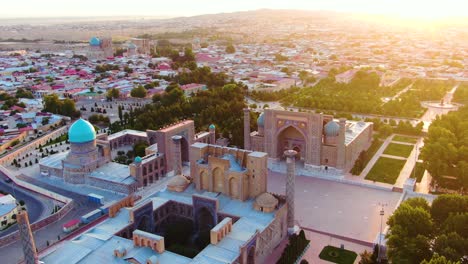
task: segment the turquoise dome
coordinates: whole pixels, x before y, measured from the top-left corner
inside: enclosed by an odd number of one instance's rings
[[[142,158],[140,156],[136,156],[138,157],[135,157],[134,162],[137,163],[141,163],[142,162]]]
[[[101,42],[99,38],[95,37],[92,37],[89,42],[90,45],[93,46],[100,46]]]
[[[261,113],[258,118],[257,121],[257,125],[263,127],[264,127],[264,113]]]
[[[129,50],[130,49],[136,49],[137,47],[135,44],[131,43],[128,45]]]
[[[327,123],[324,128],[325,134],[327,136],[337,136],[339,135],[340,127],[338,123],[334,121],[331,121]]]
[[[92,141],[96,139],[96,132],[92,124],[85,120],[80,118],[80,119],[75,122],[70,126],[68,134],[69,138],[70,143],[82,143]]]
[[[214,124],[211,124],[209,127],[210,131],[212,129],[215,129],[216,128]]]

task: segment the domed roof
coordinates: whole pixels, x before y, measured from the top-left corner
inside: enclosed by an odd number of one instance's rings
[[[187,179],[184,176],[180,175],[176,175],[169,181],[167,185],[170,187],[176,187],[180,186],[184,187],[185,186],[189,183]]]
[[[95,37],[92,37],[89,42],[90,45],[93,46],[100,46],[101,42],[99,38]]]
[[[339,135],[340,127],[338,123],[334,121],[330,121],[325,125],[324,130],[326,136],[337,136]]]
[[[142,158],[140,156],[136,156],[138,157],[135,157],[134,162],[139,163],[140,163],[142,162]]]
[[[75,122],[70,126],[68,134],[69,138],[70,143],[82,143],[92,141],[96,139],[96,132],[92,124],[85,120],[80,118],[80,119]]]
[[[262,112],[259,116],[257,120],[257,124],[258,126],[262,126],[263,128],[264,124],[264,113]]]
[[[122,254],[125,253],[126,249],[121,245],[118,245],[116,249],[115,250]]]
[[[214,124],[211,124],[209,127],[209,129],[215,129],[216,128]]]
[[[273,196],[272,194],[268,193],[263,193],[256,198],[255,202],[258,206],[263,207],[272,208],[276,207],[278,203],[278,199]]]
[[[135,44],[131,43],[128,45],[129,50],[130,49],[136,49],[137,47]]]

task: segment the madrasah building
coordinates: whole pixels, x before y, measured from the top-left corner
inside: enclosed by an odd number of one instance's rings
[[[372,142],[373,128],[373,124],[369,122],[355,121],[348,121],[343,118],[337,120],[331,115],[326,115],[321,113],[301,112],[296,112],[274,109],[266,109],[259,116],[257,120],[257,131],[250,132],[250,109],[244,109],[244,148],[249,150],[266,152],[273,163],[284,160],[284,150],[293,149],[298,153],[296,158],[304,163],[304,167],[311,170],[324,168],[337,170],[342,172],[350,170],[361,152],[368,149]]]
[[[294,171],[296,151],[288,151],[288,180],[286,196],[267,192],[268,173],[266,153],[232,148],[200,142],[196,142],[189,146],[190,177],[182,174],[183,154],[183,136],[179,134],[170,137],[173,148],[171,165],[175,175],[169,181],[165,189],[142,199],[132,194],[108,207],[106,219],[89,230],[57,246],[40,256],[26,247],[25,255],[35,259],[39,258],[43,263],[100,263],[177,264],[194,263],[203,264],[207,263],[214,264],[231,263],[246,264],[265,263],[268,257],[294,227]],[[167,231],[171,225],[182,222],[190,226],[189,240],[183,245],[185,254],[179,251],[181,246],[174,247],[173,237]],[[187,251],[192,252],[191,256],[187,256]]]

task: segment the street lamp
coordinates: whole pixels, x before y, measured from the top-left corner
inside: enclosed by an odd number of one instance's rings
[[[383,221],[383,217],[385,213],[384,211],[384,207],[388,205],[387,204],[381,203],[378,204],[381,206],[380,215],[381,219],[380,226],[379,240],[378,247],[378,257],[377,262],[380,263],[381,261],[381,253],[382,235]]]

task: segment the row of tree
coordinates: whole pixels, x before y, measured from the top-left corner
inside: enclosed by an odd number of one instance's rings
[[[439,195],[430,206],[425,199],[419,197],[409,199],[402,203],[388,220],[389,230],[387,237],[387,254],[391,263],[407,264],[420,263],[438,263],[442,264],[451,261],[454,263],[466,263],[468,254],[468,196],[454,195]],[[437,259],[441,262],[432,261],[432,258]],[[441,261],[442,257],[449,261]]]
[[[432,123],[428,131],[424,146],[421,152],[421,156],[424,161],[425,166],[439,186],[454,189],[458,189],[464,193],[468,188],[468,105],[455,112],[451,112],[441,117],[437,117]]]

